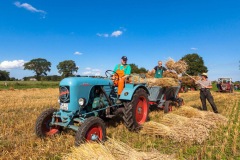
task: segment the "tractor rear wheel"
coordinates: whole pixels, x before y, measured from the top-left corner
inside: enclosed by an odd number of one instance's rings
[[[54,126],[56,125],[51,126],[50,124],[52,121],[52,119],[53,113],[57,111],[57,109],[51,108],[48,109],[42,112],[38,118],[37,117],[35,128],[36,135],[43,138],[43,137],[50,136],[54,135],[58,133],[62,130],[62,127],[60,126]],[[56,118],[55,121],[56,122],[60,122],[61,120],[60,118]]]
[[[133,96],[132,101],[124,104],[124,113],[123,118],[125,126],[131,131],[137,131],[140,129],[141,129],[142,124],[146,122],[148,118],[149,110],[149,103],[148,96],[145,90],[140,88],[140,89],[137,90]]]
[[[164,109],[164,113],[169,113],[167,112],[172,111],[172,102],[169,100],[165,102]]]
[[[82,143],[86,142],[87,141],[105,141],[106,139],[106,127],[104,122],[101,118],[97,117],[90,117],[86,119],[83,124],[79,127],[75,137],[75,145],[78,146]]]

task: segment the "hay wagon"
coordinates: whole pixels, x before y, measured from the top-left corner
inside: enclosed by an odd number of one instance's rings
[[[132,78],[132,83],[141,84],[145,85],[148,91],[148,97],[149,103],[150,105],[154,105],[164,110],[164,113],[169,113],[167,112],[172,111],[172,106],[181,106],[183,103],[183,99],[179,97],[179,93],[181,88],[181,84],[180,81],[177,81],[172,78],[147,78],[143,75],[134,75],[134,78]]]
[[[174,105],[179,107],[180,106],[183,104],[183,99],[178,96],[178,94],[180,89],[180,85],[178,86],[164,87],[158,86],[148,87],[150,95],[149,94],[149,98],[148,96],[150,105],[157,105],[157,107],[163,109],[164,111],[164,113],[169,113],[167,112],[172,111],[172,108]]]

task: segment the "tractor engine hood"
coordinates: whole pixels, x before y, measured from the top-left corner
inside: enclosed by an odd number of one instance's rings
[[[60,83],[60,89],[59,87],[60,93],[60,103],[67,103],[68,108],[67,106],[66,110],[71,112],[74,113],[79,110],[79,104],[78,102],[79,98],[84,98],[85,100],[85,104],[87,104],[89,99],[90,92],[93,86],[113,86],[113,84],[112,80],[108,79],[101,78],[83,77],[70,77],[68,78],[64,78]]]

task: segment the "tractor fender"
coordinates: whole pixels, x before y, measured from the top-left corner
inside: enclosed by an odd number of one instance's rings
[[[138,90],[140,88],[144,89],[148,95],[150,94],[146,86],[141,84],[137,85],[131,85],[133,86],[129,85],[129,87],[127,83],[125,86],[125,87],[122,92],[119,98],[121,100],[131,100],[133,96],[137,89]]]

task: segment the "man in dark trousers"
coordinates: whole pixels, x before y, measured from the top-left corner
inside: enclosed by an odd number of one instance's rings
[[[200,85],[200,97],[202,104],[202,109],[205,111],[207,111],[206,100],[207,99],[211,106],[214,112],[214,113],[218,113],[218,110],[214,102],[213,96],[212,95],[210,91],[210,90],[212,87],[211,81],[207,79],[209,78],[208,77],[207,73],[202,73],[201,76],[201,80],[196,81],[196,84]]]

